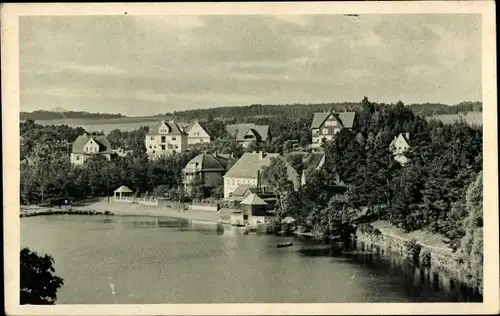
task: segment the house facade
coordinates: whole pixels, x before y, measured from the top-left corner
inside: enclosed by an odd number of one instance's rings
[[[203,153],[190,160],[183,170],[183,183],[185,191],[190,194],[194,185],[199,181],[207,192],[221,184],[223,180],[223,176],[231,162],[233,156],[229,155],[217,154],[218,153],[211,154]]]
[[[284,159],[287,169],[288,179],[293,182],[295,189],[297,189],[300,185],[300,177],[293,167],[279,154],[265,153],[261,151],[257,153],[244,153],[240,159],[230,168],[224,176],[224,198],[227,199],[232,196],[233,192],[241,185],[256,187],[260,184],[258,177],[264,166],[270,166],[272,158]]]
[[[188,146],[188,135],[181,126],[180,126],[173,121],[166,122],[164,120],[152,126],[146,135],[145,143],[146,147],[146,151],[150,158],[152,159],[171,154],[175,152],[179,153],[185,151]]]
[[[211,141],[211,135],[209,135],[205,128],[198,122],[200,121],[196,121],[193,123],[182,124],[178,124],[181,125],[188,136],[188,145],[191,145],[203,143],[210,143]]]
[[[405,152],[410,148],[409,139],[409,133],[401,133],[393,139],[390,144],[390,150],[393,155],[394,159],[400,163],[401,165],[405,165],[410,160],[405,156]]]
[[[271,135],[269,125],[242,124],[235,124],[233,125],[229,125],[225,128],[229,134],[236,138],[236,140],[243,148],[247,148],[253,145],[260,147],[261,150],[264,150],[266,146],[271,142]]]
[[[72,145],[72,151],[70,155],[70,160],[73,165],[83,165],[85,161],[92,157],[97,156],[103,156],[109,160],[114,153],[108,140],[104,135],[91,135],[84,133],[75,140]]]
[[[313,120],[311,127],[312,139],[312,143],[311,148],[314,150],[319,149],[324,141],[329,141],[334,139],[335,135],[343,129],[352,129],[354,125],[356,117],[356,112],[333,112],[328,112],[314,113]]]

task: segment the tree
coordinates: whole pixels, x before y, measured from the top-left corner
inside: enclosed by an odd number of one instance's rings
[[[28,248],[23,248],[20,253],[20,304],[47,305],[51,305],[55,304],[57,297],[57,292],[64,283],[63,279],[54,275],[54,259],[48,255],[40,256],[35,252],[30,251]]]
[[[267,184],[274,189],[278,196],[279,197],[280,209],[284,211],[283,203],[283,199],[287,192],[293,191],[293,182],[289,180],[286,162],[282,158],[272,157],[271,161],[269,166],[263,166],[261,178],[263,182]]]
[[[457,262],[459,266],[466,275],[467,279],[482,292],[483,280],[483,175],[481,171],[467,189],[466,206],[468,216],[463,222],[465,229],[465,236],[461,239],[461,244],[456,256]]]

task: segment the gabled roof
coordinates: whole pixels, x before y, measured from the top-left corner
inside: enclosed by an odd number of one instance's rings
[[[257,171],[261,169],[264,166],[270,166],[270,158],[279,156],[279,154],[263,154],[262,160],[259,153],[244,153],[236,163],[229,170],[225,175],[225,177],[246,178],[257,179]]]
[[[262,169],[265,166],[270,166],[272,158],[279,158],[283,159],[287,167],[288,179],[293,182],[296,188],[299,184],[299,176],[297,172],[281,155],[276,153],[272,153],[262,154],[262,160],[260,153],[244,153],[241,157],[231,168],[223,177],[235,178],[239,178],[256,179],[258,171]]]
[[[409,133],[401,133],[393,139],[390,144],[390,147],[392,147],[397,140],[401,138],[401,139],[405,141],[408,146],[409,146]]]
[[[268,204],[257,195],[253,193],[252,193],[240,202],[240,205],[266,205]]]
[[[330,114],[332,114],[336,115],[338,119],[344,128],[352,128],[354,123],[356,112],[317,112],[319,113],[314,113],[313,120],[312,125],[311,123],[311,128],[315,129],[316,128],[320,128],[323,124]]]
[[[103,135],[89,135],[86,133],[83,134],[78,136],[72,145],[72,153],[84,153],[84,148],[90,139],[92,139],[98,144],[99,148],[99,152],[111,151],[111,146],[109,142],[105,136]]]
[[[122,185],[122,186],[115,190],[114,192],[119,193],[132,193],[133,191],[131,189],[124,185]]]
[[[243,196],[246,192],[247,190],[251,189],[253,194],[254,193],[257,191],[257,187],[256,186],[248,185],[239,185],[232,193],[233,196]]]
[[[215,158],[212,154],[202,153],[190,160],[184,169],[196,169],[202,171],[225,171],[227,160],[225,160],[221,157],[220,159]]]
[[[187,135],[187,132],[185,132],[184,128],[180,126],[176,123],[173,121],[168,122],[164,121],[161,121],[150,127],[149,132],[148,130],[147,135],[172,135],[176,136]],[[159,128],[164,124],[169,128],[170,132],[167,134],[163,134],[159,133]]]
[[[267,141],[268,136],[269,132],[269,125],[257,125],[249,123],[244,123],[242,124],[227,125],[226,129],[229,134],[235,137],[237,141],[244,141],[246,136],[250,130],[260,141]]]
[[[310,170],[317,169],[321,168],[322,164],[324,161],[325,154],[322,152],[314,152],[304,157],[303,162],[304,166],[305,166],[304,170]]]

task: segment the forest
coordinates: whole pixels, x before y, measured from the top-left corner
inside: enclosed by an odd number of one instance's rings
[[[420,229],[427,230],[442,235],[453,249],[457,249],[467,230],[463,223],[469,214],[467,193],[482,174],[482,130],[468,125],[463,122],[445,125],[438,121],[427,121],[400,103],[393,105],[372,104],[365,98],[361,109],[358,113],[358,120],[352,131],[342,130],[333,141],[324,144],[326,159],[325,168],[310,175],[310,181],[298,191],[289,193],[286,198],[286,206],[284,216],[293,216],[306,230],[329,234],[337,224],[354,218],[361,208],[367,208],[374,220],[386,220],[408,232]],[[410,132],[410,150],[406,153],[410,161],[403,168],[392,156],[389,150],[390,143],[395,136],[405,132]],[[339,190],[339,184],[336,180],[337,174],[342,181],[343,190]],[[480,218],[473,224],[482,227],[482,213]]]
[[[225,120],[242,120],[272,117],[297,117],[310,116],[315,112],[320,112],[333,110],[340,111],[358,111],[361,107],[361,102],[337,102],[335,103],[305,104],[284,104],[280,105],[262,104],[257,104],[242,106],[218,107],[207,109],[187,110],[170,113],[160,113],[156,116],[164,116],[171,119],[191,121],[196,119],[201,120],[208,120],[211,118],[217,118]],[[482,102],[473,101],[469,101],[459,103],[455,105],[449,105],[438,103],[433,103],[411,104],[407,105],[416,114],[424,116],[429,116],[443,114],[455,114],[474,111],[482,111]],[[97,119],[116,118],[120,118],[127,117],[120,114],[92,113],[77,111],[64,111],[58,112],[52,111],[39,110],[32,112],[21,112],[20,115],[21,120],[41,120],[81,118]]]

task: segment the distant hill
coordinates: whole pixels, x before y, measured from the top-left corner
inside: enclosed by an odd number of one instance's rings
[[[135,121],[145,121],[156,120],[167,117],[177,120],[185,121],[202,120],[210,118],[214,118],[226,120],[238,119],[239,122],[244,118],[264,118],[280,116],[312,117],[313,113],[334,110],[339,112],[344,111],[357,111],[361,106],[361,102],[339,102],[335,103],[307,104],[293,104],[271,105],[256,104],[245,106],[220,107],[205,109],[201,109],[180,111],[139,118],[125,116],[120,114],[98,113],[92,113],[80,111],[65,111],[64,109],[58,108],[51,111],[41,110],[30,112],[20,112],[20,120],[30,119],[40,121],[71,119],[114,119],[129,118]],[[414,112],[423,116],[432,116],[448,114],[457,114],[467,112],[482,112],[482,102],[473,102],[469,101],[460,103],[456,105],[449,105],[437,103],[407,104]]]
[[[120,114],[98,113],[91,113],[83,111],[66,111],[60,108],[57,108],[51,111],[41,110],[30,112],[20,112],[20,120],[27,120],[29,119],[34,120],[43,120],[66,119],[82,118],[93,119],[99,119],[120,118],[127,117]]]
[[[180,111],[165,114],[166,116],[173,117],[178,120],[188,120],[213,118],[226,119],[249,117],[268,117],[279,116],[312,117],[313,113],[334,110],[339,112],[344,111],[357,111],[361,106],[361,102],[345,102],[341,103],[303,104],[268,105],[256,104],[245,106],[221,107],[216,108]],[[456,114],[464,112],[475,112],[482,111],[482,102],[463,102],[456,105],[449,105],[437,103],[411,104],[407,105],[417,114],[424,116],[433,116],[443,114]]]

